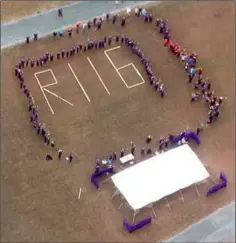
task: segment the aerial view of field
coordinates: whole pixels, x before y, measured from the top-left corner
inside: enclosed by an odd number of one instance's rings
[[[2,95],[1,99],[2,149],[1,157],[2,163],[2,242],[156,242],[169,237],[224,205],[235,199],[235,81],[235,20],[235,3],[230,1],[186,2],[179,1],[163,3],[146,8],[153,16],[153,23],[146,23],[143,17],[136,17],[133,12],[127,19],[125,27],[121,26],[121,16],[118,15],[116,23],[105,21],[101,29],[80,30],[77,34],[73,28],[72,37],[67,34],[55,39],[51,36],[3,50],[2,55]],[[114,152],[119,156],[121,149],[125,148],[125,154],[130,153],[131,141],[136,144],[135,163],[143,160],[139,152],[142,147],[148,148],[145,139],[150,134],[153,138],[150,147],[157,151],[159,139],[170,134],[179,134],[187,128],[194,131],[203,123],[205,127],[200,135],[201,142],[199,146],[191,142],[189,144],[206,166],[213,180],[217,181],[222,170],[228,177],[228,187],[209,197],[205,197],[207,189],[214,183],[210,180],[198,186],[199,197],[194,188],[190,187],[182,190],[182,194],[177,193],[168,196],[171,212],[162,200],[152,205],[157,216],[149,226],[129,235],[122,225],[124,217],[131,221],[132,217],[125,206],[118,210],[120,203],[120,197],[111,198],[115,187],[110,180],[98,190],[91,184],[90,177],[96,167],[96,160],[106,158]],[[16,65],[22,58],[35,60],[47,53],[57,53],[86,43],[90,40],[98,40],[118,34],[126,36],[137,42],[139,47],[148,58],[152,69],[156,76],[162,80],[167,91],[164,98],[151,86],[143,65],[139,58],[124,44],[113,38],[111,44],[101,48],[84,51],[69,57],[57,59],[54,54],[54,61],[31,68],[30,64],[22,70],[26,84],[39,108],[40,120],[50,132],[50,137],[55,143],[55,148],[45,145],[42,137],[38,135],[30,120],[27,99],[24,95],[14,71]],[[180,60],[170,52],[168,47],[163,47],[163,37],[155,26],[156,18],[167,19],[172,39],[190,53],[197,52],[197,66],[203,67],[203,75],[211,80],[211,88],[217,95],[225,97],[220,108],[220,116],[217,121],[207,125],[208,104],[202,99],[190,103],[193,85],[188,83],[188,77]],[[149,208],[137,215],[136,221],[152,213]],[[127,166],[122,166],[117,158],[113,165],[117,171],[124,170]],[[75,154],[73,160],[70,164],[66,158],[71,153]],[[58,148],[63,150],[62,159],[58,160]],[[47,154],[51,155],[53,160],[45,160]],[[184,202],[180,200],[183,193]]]

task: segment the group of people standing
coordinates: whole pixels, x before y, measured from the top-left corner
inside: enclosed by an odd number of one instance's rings
[[[155,25],[159,32],[163,37],[164,43],[164,47],[169,47],[170,52],[174,55],[179,58],[184,65],[184,69],[188,76],[188,81],[190,84],[194,82],[193,88],[195,92],[193,92],[191,98],[191,102],[198,100],[202,96],[209,105],[209,108],[207,124],[210,124],[214,121],[218,119],[220,112],[220,106],[225,98],[221,96],[216,96],[214,91],[210,89],[212,88],[211,82],[208,77],[206,78],[203,77],[203,70],[201,67],[197,67],[197,53],[189,53],[178,44],[171,40],[170,35],[170,30],[168,26],[168,20],[160,19],[156,19]],[[166,92],[160,87],[164,87],[162,83],[160,86],[161,80],[156,78],[153,74],[150,68],[148,59],[144,55],[139,48],[130,38],[126,38],[125,43],[128,47],[131,47],[133,53],[136,53],[141,60],[145,67],[145,69],[150,81],[150,84],[154,86],[156,90],[160,91],[162,98]],[[143,16],[146,23],[153,23],[153,16],[149,13],[140,8],[135,8],[135,15],[138,17]],[[174,136],[173,135],[169,135],[165,137],[159,139],[159,145],[158,149],[160,152],[168,148],[168,144],[170,143]],[[153,153],[151,148],[146,149],[142,147],[140,152],[141,156],[150,155]],[[203,129],[205,124],[201,124],[196,130],[196,137]],[[131,141],[131,146],[130,153],[135,154],[136,148],[135,144]],[[147,144],[151,143],[152,137],[149,135],[146,140]],[[123,148],[120,153],[120,158],[125,155],[125,149]]]
[[[37,134],[43,138],[44,142],[45,145],[49,146],[54,150],[57,150],[57,152],[57,156],[59,160],[62,158],[62,153],[63,153],[62,149],[59,149],[58,151],[55,146],[55,142],[51,139],[49,130],[46,128],[45,124],[40,122],[39,117],[39,109],[38,105],[36,105],[34,98],[27,87],[25,83],[25,79],[23,75],[23,68],[27,66],[28,66],[29,60],[26,61],[23,59],[16,65],[15,70],[15,75],[18,79],[20,85],[20,89],[22,89],[23,93],[26,97],[28,101],[28,111],[30,115],[30,122],[33,126],[36,131]],[[71,152],[67,158],[68,162],[72,162],[74,156]],[[46,160],[51,160],[54,158],[49,154],[46,155]]]
[[[94,49],[102,49],[112,44],[112,42],[123,44],[129,48],[133,53],[137,55],[143,64],[150,83],[154,88],[154,89],[160,93],[161,97],[164,97],[167,92],[160,78],[157,78],[150,67],[150,62],[139,47],[138,43],[123,35],[110,36],[97,40],[91,40],[89,39],[87,43],[74,46],[68,49],[63,49],[56,53],[48,53],[37,59],[23,59],[16,65],[15,74],[19,78],[21,88],[28,99],[28,107],[30,114],[30,120],[34,126],[38,134],[43,136],[45,144],[50,145],[53,149],[55,146],[55,142],[50,139],[50,134],[45,125],[39,122],[39,109],[25,84],[22,69],[28,66],[32,67],[42,66],[47,63],[77,55],[83,52]],[[196,53],[189,54],[170,38],[170,31],[167,20],[160,19],[156,19],[155,26],[163,37],[165,47],[169,47],[170,52],[180,59],[183,64],[189,79],[189,83],[194,82],[194,93],[192,93],[191,102],[198,100],[202,96],[210,106],[208,115],[209,117],[207,123],[211,123],[219,117],[219,109],[224,98],[216,96],[211,89],[211,83],[208,78],[203,78],[203,69],[196,67],[197,59]],[[97,30],[101,29],[104,20],[113,24],[115,24],[118,16],[115,14],[112,15],[108,13],[104,18],[96,18],[82,25],[83,32],[93,27]],[[135,8],[135,15],[138,17],[142,16],[145,23],[153,23],[153,15],[142,8]],[[163,143],[165,148],[166,145],[171,138],[169,136],[164,139],[160,139],[161,148],[162,150]],[[141,147],[141,155],[152,154],[151,148],[146,151]],[[126,16],[121,17],[120,25],[124,27],[126,24]],[[115,152],[109,157],[109,161],[115,161],[117,156]],[[136,147],[134,143],[132,144],[130,153],[135,154]],[[79,33],[81,26],[79,22],[76,26],[76,32]],[[62,153],[62,149],[58,149],[58,158],[61,159]],[[122,149],[120,153],[120,157],[125,156],[125,149]],[[73,158],[73,154],[72,153],[66,158],[71,162]],[[68,32],[69,36],[73,35],[71,28]],[[58,34],[53,32],[54,37]],[[59,16],[62,17],[62,10]]]
[[[160,93],[161,97],[165,97],[163,96],[167,93],[163,83],[162,82],[160,78],[158,79],[155,75],[150,66],[150,62],[149,60],[142,51],[138,45],[138,42],[136,42],[131,39],[130,38],[117,35],[116,38],[116,42],[118,42],[120,38],[121,40],[122,45],[124,43],[127,47],[131,49],[132,53],[137,54],[135,55],[139,58],[143,65],[145,69],[147,75],[150,82],[150,84],[154,86],[156,91]]]
[[[193,87],[194,91],[191,96],[191,102],[198,101],[202,96],[209,105],[209,108],[207,124],[211,124],[211,123],[219,118],[220,112],[220,107],[222,102],[225,98],[221,96],[216,96],[214,91],[210,88],[212,88],[211,82],[208,77],[204,78],[203,75],[203,70],[201,67],[197,67],[197,53],[189,53],[184,49],[182,48],[170,38],[170,33],[167,20],[157,19],[156,22],[156,28],[159,28],[159,33],[163,35],[164,43],[165,48],[168,46],[171,53],[178,57],[184,65],[184,69],[188,76],[188,82],[190,83],[195,82]]]

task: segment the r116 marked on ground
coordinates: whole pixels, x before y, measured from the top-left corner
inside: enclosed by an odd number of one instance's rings
[[[104,53],[111,64],[121,79],[124,84],[125,84],[126,88],[130,89],[145,83],[144,79],[138,70],[133,63],[129,63],[126,65],[117,68],[107,53],[108,52],[116,50],[120,48],[120,46],[116,46],[116,47],[104,51]],[[47,88],[55,85],[59,83],[58,82],[55,76],[55,75],[51,69],[48,69],[43,71],[37,72],[34,75],[36,79],[44,97],[49,108],[52,114],[54,115],[55,113],[46,95],[46,92],[61,100],[71,106],[75,106],[72,103],[58,95],[49,90]],[[142,81],[136,84],[132,85],[129,86],[122,75],[121,74],[119,70],[130,67],[134,67],[133,68]],[[41,84],[37,75],[42,74],[48,72],[50,72],[54,80],[54,82],[44,85]],[[88,102],[92,102],[91,101],[88,95],[83,86],[79,80],[73,69],[71,64],[69,63],[68,62],[68,66],[71,72],[77,83],[83,92]],[[110,91],[109,91],[100,75],[89,57],[87,57],[87,59],[89,63],[108,95],[110,95]]]

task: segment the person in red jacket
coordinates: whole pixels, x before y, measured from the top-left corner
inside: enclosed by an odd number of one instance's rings
[[[170,41],[169,39],[164,39],[164,47],[168,46]]]
[[[177,45],[176,45],[175,49],[174,52],[175,50],[175,55],[178,57],[180,57],[181,49],[181,47]]]
[[[169,43],[169,47],[171,52],[174,53],[175,53],[176,43],[174,43],[174,42],[170,40]]]

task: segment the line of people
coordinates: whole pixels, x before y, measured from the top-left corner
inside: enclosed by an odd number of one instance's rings
[[[168,135],[159,139],[156,144],[156,148],[155,149],[151,148],[151,145],[153,138],[151,135],[147,136],[146,141],[146,146],[140,148],[140,154],[143,159],[145,156],[149,156],[154,155],[155,151],[157,151],[160,153],[162,153],[173,147],[174,147],[187,143],[189,139],[185,137],[178,142],[177,143],[174,141],[176,137],[186,134],[188,131],[188,129],[185,129],[185,131],[177,135]],[[105,157],[102,159],[97,159],[95,165],[95,172],[100,170],[101,168],[108,167],[113,167],[115,161],[117,161],[117,157],[120,158],[124,157],[126,153],[131,153],[135,157],[137,148],[134,142],[131,141],[131,145],[130,149],[128,149],[122,148],[120,152],[118,157],[116,152],[111,153],[109,156]],[[204,124],[201,124],[198,128],[197,126],[196,132],[189,132],[191,133],[198,138],[200,133],[202,132],[204,128]]]
[[[154,86],[156,91],[159,92],[162,98],[167,94],[165,87],[160,78],[158,80],[156,77],[150,66],[150,62],[148,58],[145,55],[140,48],[139,49],[138,43],[127,37],[124,37],[124,41],[123,42],[123,38],[121,35],[121,43],[125,43],[125,45],[131,49],[132,53],[136,54],[136,55],[141,61],[144,66],[146,73],[150,82],[150,84]],[[119,35],[116,36],[116,41],[119,41]]]
[[[195,53],[189,54],[177,44],[170,39],[170,34],[168,24],[167,26],[168,21],[166,20],[156,19],[156,28],[159,28],[159,33],[163,35],[164,43],[164,47],[169,46],[169,50],[185,64],[184,66],[185,70],[188,75],[190,84],[196,76],[197,78],[194,84],[195,93],[192,93],[191,102],[192,102],[200,98],[201,94],[206,101],[210,104],[209,118],[207,122],[209,125],[213,120],[218,118],[219,114],[219,108],[224,98],[222,97],[214,96],[214,91],[211,91],[211,83],[208,78],[204,79],[202,73],[202,68],[196,68],[197,58],[197,54]],[[175,136],[171,135],[165,137],[161,138],[160,137],[158,151],[161,152],[164,150],[168,149],[169,145],[172,141]],[[142,157],[146,155],[152,155],[152,149],[150,148],[146,149],[142,147],[140,152]],[[143,15],[145,22],[152,22],[152,15],[148,13]],[[205,126],[202,123],[201,126],[197,127],[195,135],[198,136]],[[135,154],[136,146],[132,141],[130,153]],[[155,87],[157,80],[151,76],[149,76],[150,82]],[[135,16],[140,16],[142,11],[135,8]],[[146,140],[147,144],[151,143],[152,137],[149,135]],[[125,155],[125,149],[122,149],[120,153],[120,158]],[[127,40],[126,44],[131,47],[134,52],[135,48],[128,42],[131,40]],[[147,59],[144,58],[140,60],[146,64],[149,63]],[[181,141],[181,143],[188,142],[184,139],[186,141]]]
[[[202,68],[196,68],[197,57],[196,53],[189,54],[176,43],[170,39],[170,32],[167,20],[157,19],[155,25],[163,36],[164,42],[164,46],[168,46],[170,51],[184,63],[185,70],[189,78],[189,83],[193,83],[192,82],[196,76],[197,79],[194,84],[194,88],[196,92],[192,94],[191,102],[199,99],[202,94],[206,101],[210,105],[208,124],[219,117],[219,108],[224,98],[215,96],[213,91],[211,91],[211,84],[208,79],[204,79],[202,75]],[[106,45],[111,45],[113,40],[118,43],[118,42],[123,43],[131,49],[133,53],[137,55],[143,63],[151,85],[155,88],[156,92],[158,90],[163,98],[166,93],[164,86],[160,79],[157,79],[150,67],[150,62],[140,49],[137,43],[128,38],[123,35],[118,35],[114,37],[110,36],[98,41],[94,41],[92,40],[85,44],[76,46],[66,50],[64,49],[58,52],[56,55],[47,53],[42,57],[36,60],[24,59],[21,60],[16,69],[20,69],[30,65],[31,67],[40,66],[48,62],[52,62],[56,59],[61,59],[78,54],[83,51],[84,52],[91,49],[98,49],[105,48]],[[115,24],[117,19],[117,15],[107,14],[105,18],[95,18],[82,26],[84,32],[93,26],[96,30],[101,29],[104,19]],[[145,10],[141,8],[135,8],[135,16],[143,16],[145,23],[153,23],[153,16]],[[38,110],[31,109],[32,112],[31,117],[33,124],[36,116],[38,120]],[[24,89],[24,94],[30,97],[32,97],[28,92],[23,81],[20,87]],[[49,138],[50,133],[46,132],[44,138],[45,143],[50,145]],[[167,136],[164,140],[160,138],[161,144],[165,146],[171,137]],[[124,15],[121,21],[121,26],[125,26],[126,18]],[[133,155],[136,149],[134,144],[132,144],[131,152]],[[76,32],[79,33],[81,25],[77,24]],[[124,156],[125,150],[121,149],[120,157]],[[145,155],[145,149],[141,147],[141,154]],[[34,102],[30,99],[29,105],[34,106]],[[147,155],[152,153],[151,149],[147,149]],[[61,158],[62,150],[58,153],[58,158]],[[69,36],[72,36],[72,30],[68,30]]]
[[[84,23],[80,23],[80,22],[76,24],[76,34],[78,34],[82,31],[84,33],[88,31],[92,28],[94,28],[95,31],[97,31],[101,29],[105,21],[108,22],[112,23],[113,25],[116,24],[119,19],[118,20],[118,15],[116,14],[107,13],[104,17],[96,17],[91,21],[86,22]],[[71,38],[73,33],[73,29],[69,29],[66,31],[62,29],[58,31],[55,31],[52,33],[55,40],[59,37],[61,37],[65,35],[65,32],[67,32],[69,38]],[[121,16],[120,21],[120,26],[125,27],[126,25],[127,20],[127,16]],[[33,40],[36,41],[38,40],[38,35],[39,34],[35,33],[34,34]],[[30,42],[30,36],[27,36],[26,39],[26,43],[29,44]],[[61,11],[63,10],[58,9]]]
[[[203,75],[203,70],[201,67],[197,67],[197,53],[189,53],[179,45],[170,39],[170,33],[167,20],[157,19],[156,22],[156,26],[159,30],[159,33],[163,35],[164,43],[165,48],[168,46],[171,53],[180,59],[180,60],[184,65],[185,72],[188,74],[188,82],[191,84],[194,80],[194,85],[193,87],[194,91],[191,95],[191,102],[198,101],[202,96],[209,105],[208,119],[207,122],[209,124],[218,119],[220,114],[220,107],[222,102],[225,98],[221,96],[216,96],[214,91],[210,89],[212,88],[211,82],[208,77],[204,78]]]
[[[25,84],[22,69],[30,66],[32,68],[45,65],[49,62],[53,62],[56,58],[56,60],[67,58],[88,50],[95,49],[99,49],[104,48],[112,44],[112,41],[123,44],[130,48],[132,52],[138,56],[143,64],[150,81],[155,81],[156,78],[150,67],[150,63],[148,59],[140,49],[138,46],[138,43],[123,35],[116,35],[115,37],[109,36],[97,41],[90,40],[87,44],[75,46],[69,49],[63,49],[56,54],[50,53],[48,52],[44,55],[36,60],[28,58],[22,58],[16,66],[15,70],[15,74],[18,78],[20,82],[20,87],[23,88],[24,92],[28,99],[28,109],[30,113],[30,120],[36,130],[38,135],[42,135],[45,144],[50,145],[53,149],[55,146],[55,142],[50,139],[50,132],[46,128],[44,123],[39,122],[39,109],[35,102],[33,97],[30,93]],[[162,98],[165,93],[164,88],[164,84],[161,84],[159,80],[159,85],[156,90],[160,92]],[[58,149],[58,159],[61,159],[62,153],[62,149]],[[73,154],[71,153],[68,157],[69,162],[72,162]],[[49,153],[46,157],[47,160],[52,160],[52,157]],[[133,145],[132,152],[133,154],[135,149]]]
[[[36,105],[34,98],[27,87],[25,83],[25,80],[23,74],[23,67],[25,67],[25,61],[22,62],[22,59],[19,64],[16,65],[15,70],[15,75],[18,79],[20,85],[20,89],[22,89],[24,94],[28,100],[28,111],[30,115],[30,123],[32,124],[38,135],[42,137],[45,145],[49,146],[54,150],[56,149],[54,140],[52,140],[50,135],[51,135],[49,131],[46,127],[44,123],[40,122],[39,117],[39,109],[38,105]],[[62,159],[62,153],[63,153],[62,149],[57,150],[58,155],[58,159]],[[70,162],[72,162],[74,155],[73,153],[70,153],[67,160]],[[51,155],[47,153],[46,158],[46,160],[51,160],[53,159]]]
[[[103,39],[94,41],[95,40],[90,40],[86,43],[82,45],[74,46],[69,49],[63,49],[55,54],[51,53],[46,53],[41,57],[35,60],[33,59],[22,59],[18,65],[21,67],[28,66],[30,65],[31,68],[41,66],[49,62],[53,62],[54,60],[58,60],[78,55],[82,52],[86,52],[87,50],[98,49],[102,49],[111,45],[114,41],[116,44],[120,43],[125,45],[131,49],[132,53],[136,55],[141,61],[144,66],[147,75],[151,84],[157,92],[159,92],[161,97],[164,97],[167,93],[165,86],[161,79],[156,77],[154,73],[151,68],[149,59],[145,55],[139,47],[137,42],[134,41],[128,37],[126,37],[122,34],[120,35],[104,37]]]

